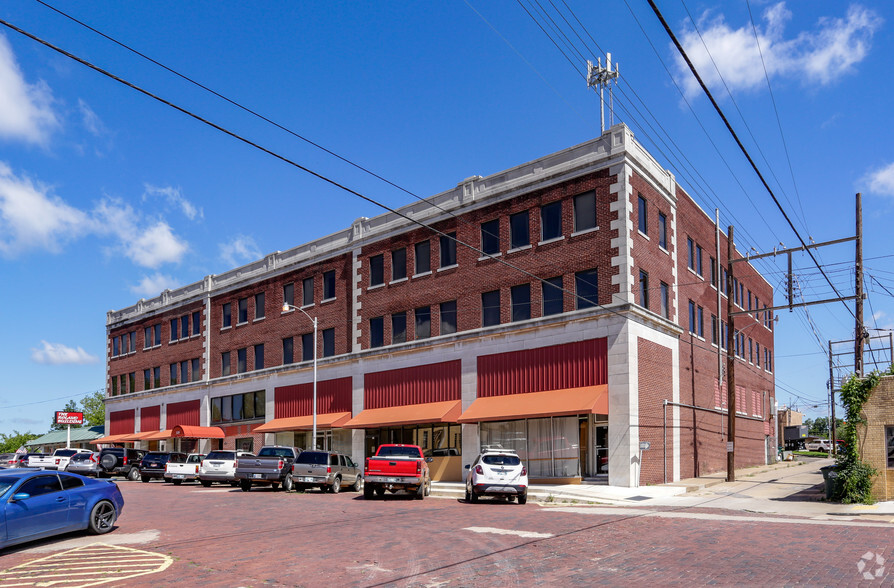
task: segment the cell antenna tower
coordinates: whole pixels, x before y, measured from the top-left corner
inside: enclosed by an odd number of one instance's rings
[[[605,86],[609,86],[609,94],[610,126],[614,125],[613,108],[613,88],[619,74],[618,63],[614,63],[614,71],[612,70],[611,53],[606,53],[606,65],[604,68],[601,63],[601,58],[597,58],[597,64],[594,66],[591,61],[587,60],[587,81],[588,87],[598,88],[600,100],[600,109],[601,131],[605,132],[604,99],[604,90]]]

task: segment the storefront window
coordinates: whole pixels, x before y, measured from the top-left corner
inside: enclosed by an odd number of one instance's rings
[[[367,429],[365,433],[365,447],[366,455],[374,455],[379,445],[384,444],[409,444],[421,446],[425,457],[461,456],[461,425],[438,425],[414,425],[402,427],[375,429]]]
[[[533,478],[575,477],[580,475],[579,429],[577,416],[570,416],[512,421],[480,423],[480,438],[481,446],[496,447],[515,450],[528,468],[529,476]]]
[[[886,439],[887,461],[887,468],[894,468],[894,426],[886,426]]]
[[[211,423],[217,423],[246,420],[261,419],[265,418],[265,390],[214,398],[211,399]]]

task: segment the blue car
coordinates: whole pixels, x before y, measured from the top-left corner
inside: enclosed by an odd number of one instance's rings
[[[123,510],[124,502],[118,486],[112,480],[96,480],[71,473],[15,468],[0,470],[0,549],[13,545],[65,533],[87,529],[94,534],[103,534],[111,531],[116,520]]]

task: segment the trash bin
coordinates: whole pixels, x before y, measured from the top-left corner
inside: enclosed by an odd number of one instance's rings
[[[829,471],[825,478],[825,496],[826,500],[831,500],[833,497],[835,486],[837,482],[838,472],[833,470]]]
[[[837,466],[833,464],[834,465],[829,465],[821,467],[820,469],[823,476],[824,480],[828,480],[831,473],[836,470]]]

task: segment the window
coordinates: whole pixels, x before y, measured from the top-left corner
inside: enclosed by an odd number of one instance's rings
[[[200,361],[199,358],[195,358],[191,360],[192,381],[197,381],[201,379]]]
[[[415,244],[414,248],[415,266],[415,274],[418,275],[427,273],[431,271],[431,262],[430,241],[424,241]]]
[[[309,361],[313,360],[314,354],[314,340],[313,333],[309,333],[301,335],[302,345],[302,361]]]
[[[738,280],[734,278],[733,281],[733,286],[734,304],[739,305],[740,301],[739,294],[739,285]]]
[[[887,465],[888,468],[894,468],[894,426],[886,426],[885,429],[886,445]]]
[[[263,419],[266,415],[265,405],[266,395],[264,389],[260,391],[237,394],[215,398],[211,398],[211,424],[226,422],[256,419]]]
[[[264,361],[264,344],[258,344],[254,346],[254,370],[264,369],[265,366]]]
[[[481,249],[484,254],[495,254],[500,253],[500,230],[499,219],[495,219],[481,224]]]
[[[688,267],[691,270],[695,271],[695,252],[694,243],[692,239],[687,237]]]
[[[690,299],[688,303],[689,313],[689,332],[694,334],[696,331],[696,326],[695,303]]]
[[[119,355],[120,353],[120,339],[117,335],[116,337],[114,337],[112,341],[113,345],[112,356],[114,357]]]
[[[715,258],[711,257],[709,258],[710,268],[710,282],[713,286],[717,287],[717,267]]]
[[[125,374],[121,374],[120,377],[120,383],[121,393],[125,395],[128,391],[127,382],[127,375]],[[176,368],[176,364],[174,364],[175,369]],[[133,392],[132,388],[130,392]]]
[[[415,339],[421,339],[431,337],[431,310],[429,306],[416,308],[414,312],[415,320]]]
[[[375,286],[382,285],[384,282],[384,255],[382,254],[371,256],[369,261],[370,265],[370,271],[369,286]]]
[[[129,335],[130,343],[130,352],[135,354],[136,350],[136,331],[132,331]]]
[[[254,295],[255,313],[255,320],[261,319],[265,317],[265,292],[261,292]]]
[[[396,250],[392,251],[392,281],[407,279],[407,255],[406,248],[401,248]]]
[[[667,251],[667,218],[665,214],[659,212],[658,221],[658,234],[659,246]]]
[[[335,270],[330,270],[323,273],[323,300],[328,300],[336,298],[336,275]]]
[[[174,342],[178,340],[179,324],[179,319],[175,318],[170,320],[170,342]]]
[[[704,338],[704,324],[703,317],[704,311],[703,307],[699,306],[697,308],[697,333],[699,337]]]
[[[370,318],[370,348],[380,347],[384,345],[384,324],[383,317]]]
[[[511,318],[512,322],[526,320],[531,319],[531,297],[530,284],[524,284],[515,286],[510,289],[511,301]]]
[[[718,343],[718,329],[717,316],[711,313],[711,340],[712,344],[717,345]]]
[[[18,492],[28,494],[33,497],[62,491],[62,487],[56,474],[49,475],[38,476],[25,481],[18,490]]]
[[[144,349],[148,349],[152,347],[152,327],[144,327]]]
[[[302,285],[302,306],[308,306],[313,305],[315,300],[314,285],[314,277],[304,278]]]
[[[661,316],[668,319],[670,318],[669,313],[669,285],[663,282],[660,282],[660,301],[661,305],[660,312]]]
[[[287,365],[294,362],[294,337],[287,337],[282,340],[283,365]]]
[[[147,390],[151,389],[151,369],[144,369],[144,375],[143,390]]]
[[[189,319],[190,319],[189,315],[184,315],[186,316],[181,317],[181,330],[180,339],[188,339],[190,332],[190,323]]]
[[[322,331],[323,339],[323,357],[329,357],[335,355],[335,335],[334,328],[329,328]]]
[[[548,204],[541,207],[541,240],[546,241],[558,238],[562,236],[562,218],[561,201]]]
[[[648,235],[647,216],[647,201],[642,195],[638,195],[638,229],[643,235]]]
[[[242,348],[237,350],[237,373],[245,373],[247,370],[247,348]]]
[[[448,301],[440,304],[440,335],[451,334],[457,332],[457,305],[456,301]]]
[[[698,276],[703,276],[703,262],[702,264],[703,256],[703,250],[701,246],[697,245],[696,248],[696,263],[695,270]]]
[[[175,385],[178,383],[179,367],[177,363],[173,363],[169,365],[170,377],[170,384]],[[122,384],[122,393],[124,387]]]
[[[748,340],[749,356],[749,361],[750,363],[754,363],[754,354],[753,341],[750,337]]]
[[[154,383],[154,387],[157,388],[161,386],[161,368],[162,367],[158,366],[153,368],[152,367]]]
[[[402,343],[406,341],[407,316],[405,311],[400,313],[392,314],[391,318],[392,328],[392,343]]]
[[[201,311],[196,311],[192,313],[192,334],[195,336],[201,333]]]
[[[284,305],[294,306],[294,283],[288,283],[283,286],[283,301]]]
[[[576,273],[575,275],[576,307],[580,309],[598,306],[598,289],[597,270],[593,269]]]
[[[755,358],[757,367],[761,367],[761,353],[760,344],[756,342],[755,343]]]
[[[747,305],[747,310],[752,310],[752,294],[750,290],[747,290],[747,301],[748,307]]]
[[[440,267],[443,268],[452,266],[457,264],[456,253],[456,233],[454,232],[440,237]]]
[[[562,275],[545,280],[542,284],[543,316],[558,314],[564,312],[563,283]]]
[[[482,326],[486,327],[500,324],[500,290],[493,291],[482,293]]]
[[[180,362],[180,379],[181,383],[186,383],[190,381],[189,374],[189,361],[185,360]]]
[[[114,376],[111,379],[111,396],[117,396],[118,394],[118,378]]]
[[[574,232],[579,232],[597,228],[596,205],[596,196],[595,192],[589,192],[575,196],[573,201],[574,225]]]
[[[649,282],[648,273],[640,269],[639,276],[640,304],[643,308],[649,309]]]
[[[530,245],[529,216],[528,211],[523,211],[510,216],[510,249],[516,249]]]
[[[243,324],[247,322],[248,312],[248,298],[243,298],[238,300],[237,307],[237,324]]]
[[[227,376],[231,374],[230,352],[223,352],[221,355],[221,376]]]

